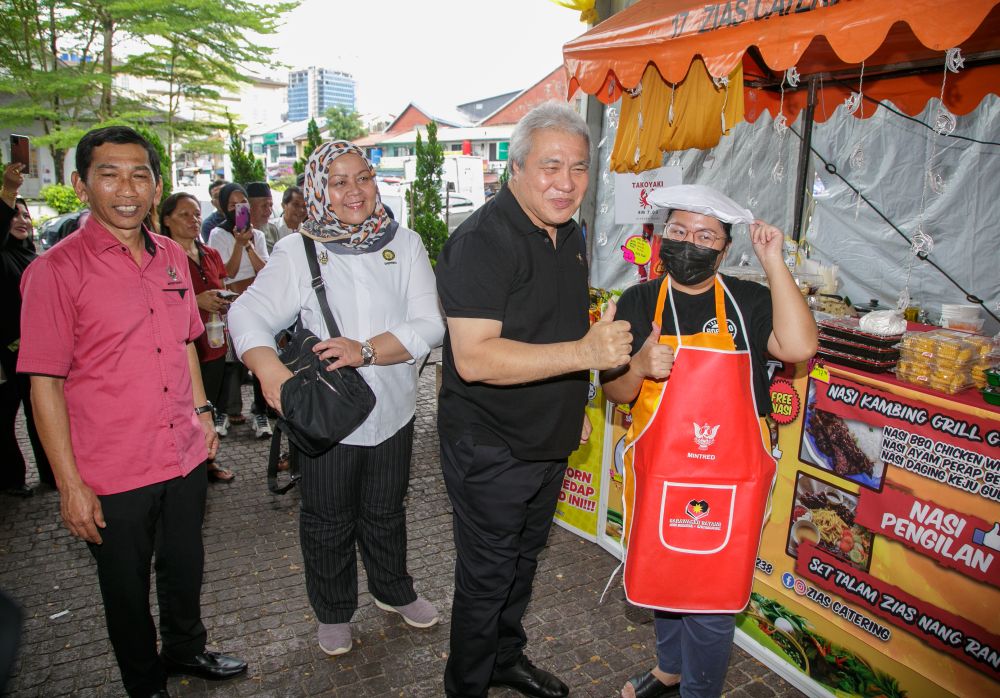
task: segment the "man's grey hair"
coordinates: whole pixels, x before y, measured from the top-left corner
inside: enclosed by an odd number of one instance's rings
[[[554,129],[584,138],[588,154],[590,150],[590,135],[586,122],[569,104],[552,101],[548,101],[534,108],[519,121],[512,132],[508,154],[509,160],[519,168],[523,168],[532,146],[534,132],[541,129]]]

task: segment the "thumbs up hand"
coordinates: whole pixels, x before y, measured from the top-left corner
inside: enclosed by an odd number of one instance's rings
[[[584,367],[600,370],[613,368],[629,363],[632,337],[629,322],[622,320],[615,320],[616,304],[610,300],[600,320],[593,324],[588,332],[577,344]]]
[[[673,350],[670,346],[659,343],[661,328],[658,322],[652,322],[652,331],[633,360],[633,366],[643,377],[653,380],[662,380],[667,378],[671,371],[674,358]]]

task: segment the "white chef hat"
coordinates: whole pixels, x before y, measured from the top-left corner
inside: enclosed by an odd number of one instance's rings
[[[724,223],[740,223],[749,224],[753,222],[754,217],[751,211],[742,207],[732,199],[715,189],[705,185],[675,185],[654,190],[649,196],[649,201],[660,208],[693,212],[714,217]]]

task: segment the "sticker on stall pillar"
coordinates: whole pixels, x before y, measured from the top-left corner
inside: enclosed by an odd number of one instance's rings
[[[830,382],[830,375],[828,369],[821,363],[817,363],[812,369],[809,375],[816,380],[828,383]]]
[[[648,241],[640,235],[633,235],[626,239],[625,243],[621,248],[623,255],[625,261],[637,265],[644,265],[650,261],[651,257],[651,247]]]
[[[776,379],[771,383],[770,393],[772,410],[770,415],[778,425],[787,425],[792,423],[798,416],[801,404],[800,399],[792,383],[784,379]]]

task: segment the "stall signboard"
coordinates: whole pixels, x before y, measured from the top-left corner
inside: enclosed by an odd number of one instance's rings
[[[588,404],[585,413],[593,428],[589,439],[570,455],[555,514],[555,522],[589,540],[596,542],[597,538],[602,476],[602,464],[606,431],[604,427],[605,400],[598,384],[596,372],[591,372]]]
[[[841,696],[929,698],[943,696],[980,697],[1000,693],[1000,414],[983,403],[981,407],[832,366],[812,371],[800,365],[781,371],[772,382],[772,435],[777,435],[778,475],[761,543],[750,605],[738,619],[738,642],[812,694],[825,690]]]
[[[597,541],[600,545],[620,559],[623,557],[622,538],[623,528],[623,480],[625,439],[631,424],[631,417],[628,405],[615,405],[607,404],[605,426],[606,430],[603,475],[604,486],[601,491],[599,525]]]
[[[680,167],[661,167],[636,174],[630,173],[614,173],[614,191],[615,225],[653,224],[665,222],[667,211],[653,205],[648,198],[656,189],[682,184],[682,171]]]

